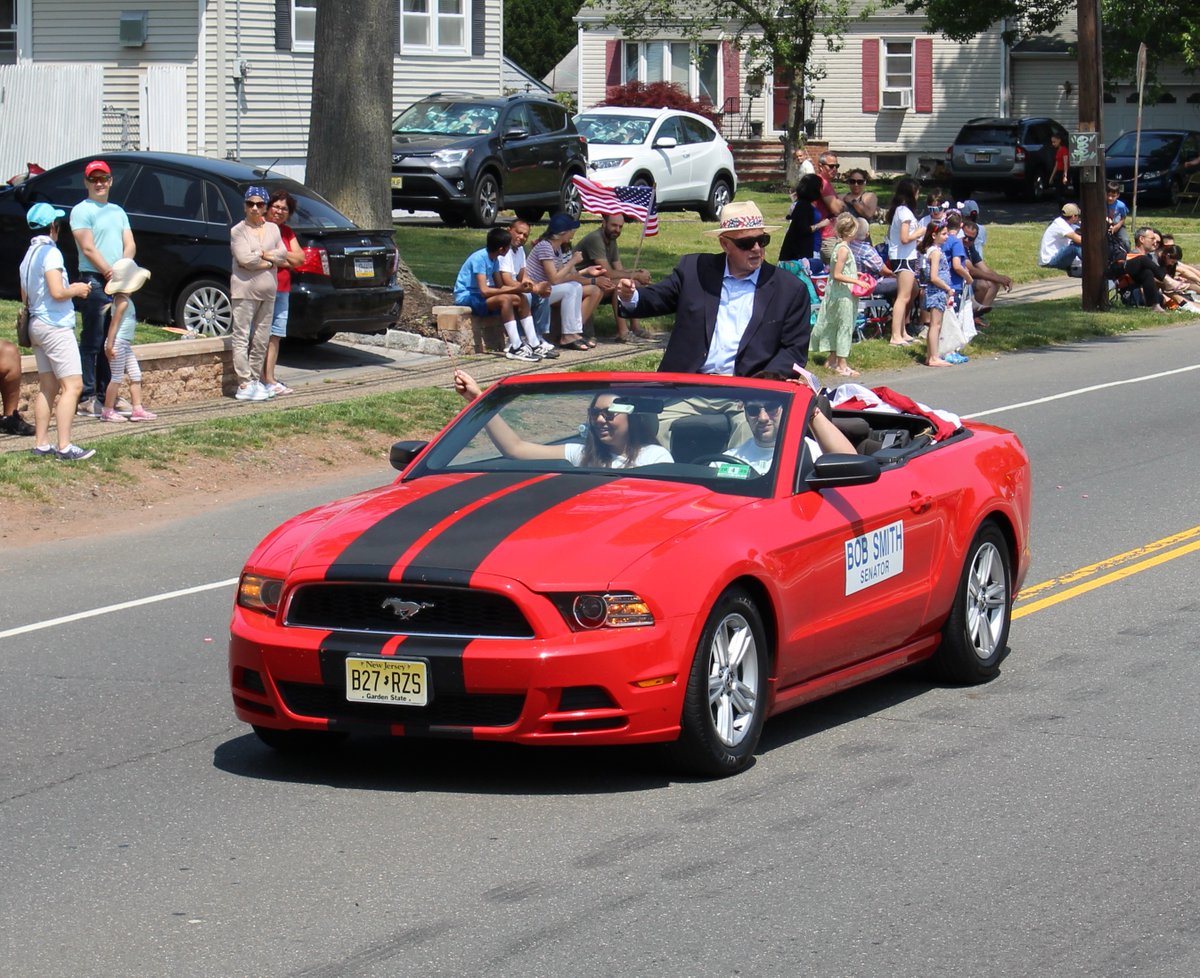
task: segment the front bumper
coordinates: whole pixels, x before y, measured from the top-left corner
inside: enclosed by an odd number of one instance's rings
[[[427,167],[393,168],[391,176],[392,209],[434,210],[448,206],[464,207],[469,204],[472,191],[472,181],[462,167],[455,166],[437,169]]]

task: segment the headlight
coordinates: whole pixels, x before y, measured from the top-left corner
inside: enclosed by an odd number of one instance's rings
[[[626,592],[616,593],[587,593],[553,595],[552,599],[572,630],[650,626],[654,625],[654,618],[646,602],[638,595]]]
[[[629,163],[632,158],[625,158],[601,159],[589,162],[589,168],[596,170],[609,169],[623,166]]]
[[[283,580],[275,579],[244,573],[239,583],[237,602],[240,606],[252,610],[273,614],[277,613],[284,584]]]
[[[1159,170],[1157,171],[1148,171],[1140,174],[1140,179],[1157,179],[1163,177],[1167,171]]]
[[[436,164],[449,166],[461,164],[471,153],[472,149],[448,149],[438,151],[432,154],[432,158]]]

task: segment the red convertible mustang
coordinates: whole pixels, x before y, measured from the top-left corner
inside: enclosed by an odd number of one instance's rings
[[[431,444],[400,442],[391,449],[396,482],[306,512],[277,527],[251,554],[239,582],[228,659],[235,711],[266,743],[280,750],[308,750],[357,732],[563,745],[669,742],[683,766],[710,775],[733,774],[750,764],[766,717],[927,658],[954,683],[978,683],[994,677],[1006,652],[1012,604],[1029,563],[1030,473],[1027,456],[1016,435],[984,424],[955,424],[921,410],[843,409],[814,420],[822,406],[806,387],[776,381],[660,374],[582,374],[507,378],[467,407]]]

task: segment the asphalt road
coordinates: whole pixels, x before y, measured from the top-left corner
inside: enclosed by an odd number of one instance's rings
[[[884,679],[771,721],[755,766],[737,778],[710,783],[669,778],[648,750],[534,751],[461,743],[358,741],[333,760],[305,763],[276,758],[231,717],[223,639],[235,577],[252,543],[278,520],[327,496],[302,489],[138,534],[4,551],[0,563],[0,974],[16,976],[283,976],[337,978],[416,976],[1179,976],[1200,975],[1200,688],[1195,673],[1198,551],[1170,546],[1124,563],[1108,583],[1020,617],[999,679],[971,690],[936,686],[911,673]],[[1200,355],[1194,326],[878,379],[926,402],[1016,429],[1031,452],[1035,473],[1033,585],[1200,524],[1200,458],[1192,446]],[[14,628],[190,588],[190,593],[11,635]]]

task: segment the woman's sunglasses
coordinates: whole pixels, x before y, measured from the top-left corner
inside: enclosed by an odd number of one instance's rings
[[[246,201],[245,208],[262,209],[266,207],[266,203],[262,201],[252,200]]]
[[[864,185],[866,181],[864,179],[848,178],[847,183],[851,185]]]
[[[754,237],[728,238],[740,251],[750,251],[755,245],[759,245],[764,249],[771,243],[771,236],[765,233]]]

